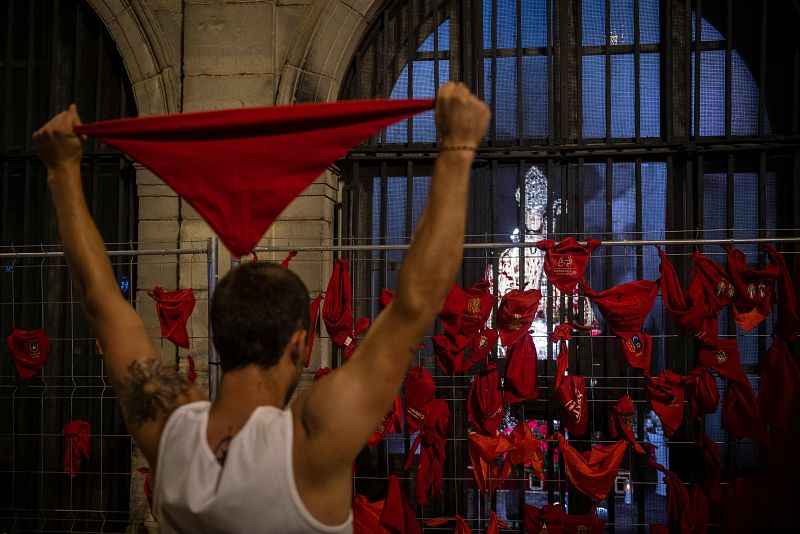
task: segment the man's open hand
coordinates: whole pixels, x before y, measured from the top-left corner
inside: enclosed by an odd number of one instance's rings
[[[49,171],[58,171],[74,165],[79,165],[83,154],[83,140],[74,133],[74,127],[81,124],[75,104],[71,104],[68,110],[60,113],[33,134],[33,143],[37,153]]]
[[[464,84],[457,82],[448,82],[439,88],[436,106],[436,122],[443,144],[449,146],[463,146],[476,147],[483,139],[489,122],[490,112],[486,105],[471,93]]]

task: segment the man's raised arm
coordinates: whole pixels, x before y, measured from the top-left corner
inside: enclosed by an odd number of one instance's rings
[[[440,153],[436,160],[426,207],[401,268],[397,290],[393,301],[376,319],[352,357],[341,369],[319,381],[296,401],[297,410],[301,411],[308,442],[318,460],[348,467],[390,407],[405,377],[415,348],[440,311],[460,267],[462,258],[470,174],[475,148],[483,139],[490,115],[487,107],[462,85],[451,82],[440,87],[436,108],[436,120],[441,138]]]
[[[34,145],[47,170],[48,182],[56,212],[60,238],[72,280],[83,299],[84,310],[103,347],[105,367],[119,400],[127,426],[151,465],[155,467],[159,437],[167,417],[180,404],[204,398],[200,390],[192,386],[173,369],[163,365],[138,315],[121,295],[100,235],[89,213],[85,202],[80,173],[80,163],[83,153],[82,141],[72,130],[81,122],[73,104],[68,111],[60,113],[34,134]]]

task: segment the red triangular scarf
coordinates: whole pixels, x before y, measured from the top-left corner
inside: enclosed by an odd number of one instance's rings
[[[492,437],[484,436],[474,432],[468,433],[468,448],[476,484],[481,492],[489,490],[492,494],[511,473],[514,464],[530,464],[531,470],[540,480],[545,481],[544,468],[544,455],[540,446],[540,442],[526,422],[522,421],[517,424],[508,437],[501,434]],[[505,457],[501,470],[497,459],[501,454]]]
[[[405,383],[405,399],[406,411],[405,415],[406,425],[410,435],[420,429],[423,424],[426,417],[425,407],[435,398],[436,388],[433,378],[427,370],[420,365],[409,370]]]
[[[465,358],[459,372],[469,371],[473,365],[485,360],[491,352],[492,348],[496,346],[498,335],[497,331],[489,328],[484,328],[473,335],[469,343],[470,353],[468,358]]]
[[[332,273],[326,291],[325,300],[322,310],[322,318],[326,326],[327,331],[334,345],[340,348],[346,348],[352,341],[351,334],[353,330],[352,291],[347,259],[339,259],[334,263]]]
[[[89,460],[90,450],[91,423],[83,420],[77,419],[71,421],[64,426],[62,430],[62,434],[66,440],[66,447],[63,462],[63,470],[72,478],[76,478],[81,462],[81,455]]]
[[[585,381],[583,376],[573,375],[566,376],[568,367],[569,356],[568,351],[568,342],[571,338],[571,330],[576,329],[590,332],[591,328],[568,322],[557,326],[550,335],[550,342],[559,342],[559,350],[557,360],[557,370],[554,387],[557,395],[560,407],[560,417],[566,428],[571,434],[581,435],[585,434],[588,422],[588,416]]]
[[[538,379],[538,360],[536,350],[531,336],[527,334],[527,327],[524,335],[509,347],[506,360],[504,382],[504,401],[508,403],[521,402],[538,399],[539,394]]]
[[[596,447],[581,453],[571,447],[559,432],[557,436],[560,450],[563,454],[568,476],[574,487],[589,497],[597,501],[601,501],[606,497],[613,486],[618,470],[623,458],[627,445],[626,441],[621,440],[613,445],[601,448]]]
[[[739,378],[729,380],[722,403],[721,425],[722,429],[730,433],[734,438],[741,437],[746,437],[761,443],[768,443],[768,437],[760,413],[759,406],[748,378],[743,373]]]
[[[517,343],[519,339],[528,334],[528,330],[534,319],[542,294],[538,289],[532,289],[525,291],[514,289],[502,297],[499,305],[496,322],[502,345],[508,347]]]
[[[402,405],[402,401],[399,395],[395,399],[392,409],[384,416],[384,418],[370,437],[367,443],[368,447],[373,448],[385,438],[387,434],[391,432],[398,433],[402,432],[402,420],[403,414]]]
[[[499,388],[500,376],[494,362],[487,362],[482,370],[477,373],[470,387],[467,400],[468,419],[474,425],[477,432],[490,436],[495,436],[503,417],[503,400],[502,393]]]
[[[188,320],[197,303],[192,288],[172,291],[166,291],[158,285],[153,290],[146,293],[155,301],[161,330],[164,337],[179,346],[185,348],[189,348],[190,342],[187,331]]]
[[[14,327],[11,332],[6,341],[6,345],[12,355],[17,372],[22,379],[28,378],[37,374],[44,366],[47,360],[49,351],[50,343],[48,336],[43,328],[32,330],[21,330]]]
[[[646,388],[648,392],[651,405],[656,414],[662,422],[665,436],[669,438],[677,431],[683,420],[684,383],[682,375],[669,370],[662,370],[658,377],[654,379],[648,374],[645,375],[646,381]]]
[[[440,498],[442,494],[442,472],[445,459],[445,452],[446,438],[450,431],[450,425],[451,415],[447,402],[442,399],[433,399],[425,408],[425,416],[424,423],[410,449],[404,468],[407,471],[410,467],[417,447],[421,445],[420,459],[415,486],[415,499],[418,504],[425,505],[431,500]]]
[[[716,371],[721,375],[730,379],[744,379],[745,377],[740,365],[740,358],[736,336],[731,338],[718,339],[711,344],[705,346],[701,346],[698,351],[698,360],[700,366],[710,368]]]
[[[242,256],[252,251],[265,232],[286,206],[328,167],[364,139],[395,122],[434,107],[434,100],[374,100],[228,110],[116,120],[75,127],[76,134],[94,136],[120,149],[155,173],[196,209],[235,256]]]
[[[732,299],[734,320],[744,331],[749,331],[771,314],[774,298],[773,287],[779,275],[779,267],[773,261],[771,256],[769,265],[762,270],[753,270],[748,267],[744,252],[729,246],[727,254],[728,269],[736,291]]]
[[[535,244],[541,250],[545,250],[544,270],[549,281],[562,292],[568,295],[572,295],[578,283],[582,278],[590,255],[595,249],[601,245],[601,241],[589,238],[585,247],[578,242],[574,237],[568,237],[557,243],[552,240],[541,240]]]
[[[719,392],[715,378],[707,368],[700,367],[693,370],[690,374],[685,377],[685,381],[689,388],[691,413],[694,418],[699,418],[707,414],[715,413],[717,409],[720,397]]]
[[[634,427],[635,409],[633,399],[626,395],[619,399],[615,405],[611,408],[612,414],[609,423],[609,429],[611,437],[615,439],[621,438],[628,442],[632,447],[634,451],[640,454],[645,454],[644,448],[637,442]]]
[[[304,366],[307,369],[309,366],[314,344],[315,337],[319,316],[320,303],[322,299],[322,295],[320,292],[312,301],[310,307],[310,320],[308,336],[308,341],[307,354]]]
[[[388,488],[386,497],[380,519],[380,524],[392,534],[422,534],[422,529],[405,492],[401,486],[399,480],[396,475],[390,475],[388,482]]]
[[[597,306],[613,334],[618,336],[622,333],[641,332],[645,321],[651,310],[658,292],[658,281],[644,280],[638,280],[623,284],[601,292],[595,292],[582,280],[586,293]]]

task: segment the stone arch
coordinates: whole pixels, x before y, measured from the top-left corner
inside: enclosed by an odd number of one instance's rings
[[[165,35],[146,1],[138,0],[86,0],[103,22],[116,44],[132,86],[140,116],[180,112],[180,81],[175,69],[175,57]]]
[[[276,105],[304,102],[323,102],[336,100],[345,74],[352,58],[375,13],[383,6],[386,0],[317,0],[305,20],[281,70],[276,97]]]

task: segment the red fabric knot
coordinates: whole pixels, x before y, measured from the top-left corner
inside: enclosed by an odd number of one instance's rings
[[[152,493],[152,483],[153,485],[152,473],[148,467],[142,466],[137,469],[136,471],[146,476],[143,483],[143,491],[148,501],[149,506],[152,512],[153,501],[152,503],[153,496]]]
[[[503,397],[499,388],[500,380],[500,375],[494,362],[487,362],[484,366],[476,375],[470,387],[467,400],[468,419],[474,425],[476,432],[493,437],[501,424],[504,413]]]
[[[188,364],[187,381],[194,385],[197,378],[197,375],[195,367],[195,363],[194,359],[192,355],[187,355],[187,366]]]
[[[502,345],[508,347],[516,344],[519,340],[527,335],[538,308],[542,293],[537,289],[522,291],[514,289],[505,294],[501,299],[497,315],[496,322]]]
[[[637,453],[642,454],[646,453],[645,449],[636,441],[636,433],[634,428],[635,416],[635,408],[633,399],[626,395],[619,399],[615,405],[611,408],[611,416],[609,420],[609,429],[611,437],[615,439],[624,439],[633,449]]]
[[[584,376],[574,375],[567,375],[569,358],[568,342],[572,336],[572,330],[590,331],[591,327],[587,327],[568,322],[556,326],[549,337],[552,342],[559,342],[559,350],[557,358],[557,371],[554,385],[560,408],[560,419],[570,434],[581,435],[585,434],[588,423],[588,409]]]
[[[447,436],[450,432],[451,416],[447,402],[441,399],[433,399],[424,407],[425,415],[423,424],[409,451],[404,467],[405,471],[409,469],[413,460],[415,452],[421,445],[420,458],[415,487],[415,499],[418,504],[423,505],[435,499],[441,498],[442,492],[442,471],[445,459],[445,448]]]
[[[509,347],[506,357],[504,384],[504,401],[508,403],[521,402],[538,399],[539,394],[538,379],[538,359],[532,337],[527,334],[527,328],[525,334]]]
[[[286,257],[282,260],[281,265],[283,268],[287,268],[288,270],[289,264],[297,255],[299,253],[296,251],[290,251]]]
[[[733,247],[727,247],[727,265],[735,291],[732,301],[734,320],[744,331],[749,331],[769,316],[772,312],[774,297],[773,289],[780,273],[779,266],[774,262],[772,256],[767,267],[761,270],[754,270],[749,268],[744,253]]]
[[[719,392],[715,378],[707,368],[702,367],[698,367],[685,377],[685,381],[689,388],[691,413],[693,418],[700,418],[707,414],[716,413],[720,398]]]
[[[11,334],[7,337],[6,345],[12,355],[17,373],[22,380],[36,375],[45,365],[49,354],[50,342],[45,330],[42,328],[31,330],[24,330],[13,328]]]
[[[569,478],[573,486],[587,496],[597,501],[604,500],[613,486],[619,467],[622,461],[627,444],[625,440],[620,440],[610,447],[594,447],[589,451],[579,452],[569,445],[562,434],[556,433],[560,450],[563,456]]]
[[[388,487],[387,494],[381,514],[380,523],[384,528],[392,534],[422,534],[422,529],[407,496],[400,483],[399,479],[395,475],[391,475],[388,480]]]
[[[483,328],[492,310],[495,298],[491,292],[490,283],[482,278],[471,287],[464,289],[454,284],[446,299],[439,317],[445,332],[453,338],[464,335],[470,336]]]
[[[534,474],[541,480],[545,481],[544,468],[544,458],[540,443],[526,422],[519,422],[508,436],[502,435],[486,436],[473,432],[468,434],[468,448],[476,484],[481,492],[488,491],[492,493],[497,490],[502,482],[510,475],[513,465],[529,463]],[[506,456],[501,468],[497,458],[501,456]]]
[[[527,534],[603,534],[605,527],[605,522],[600,519],[593,510],[591,514],[579,515],[568,515],[561,504],[548,504],[540,508],[529,505],[525,505],[524,516],[524,523]]]
[[[664,370],[654,379],[648,373],[645,377],[647,382],[646,387],[651,405],[662,424],[665,436],[669,439],[677,430],[683,421],[684,383],[682,375],[669,370]]]
[[[361,335],[366,332],[370,325],[370,319],[366,317],[362,317],[357,322],[355,328],[349,336],[349,342],[346,341],[346,345],[344,353],[346,359],[349,359],[355,351],[357,347],[357,338]]]
[[[118,148],[154,172],[188,202],[198,212],[235,256],[242,256],[250,252],[286,206],[332,164],[367,137],[395,122],[433,108],[434,100],[368,100],[227,110],[125,119],[83,125],[75,128],[75,134],[94,136]]]
[[[89,460],[90,451],[91,424],[83,420],[77,419],[69,422],[63,427],[62,432],[66,442],[65,452],[63,462],[63,470],[72,478],[76,477],[80,468],[81,460],[81,456]]]
[[[541,240],[535,244],[541,250],[545,250],[544,270],[549,281],[560,291],[568,295],[572,295],[578,283],[582,279],[591,253],[601,245],[601,241],[588,237],[586,246],[581,245],[575,238],[569,237],[557,243],[552,240]]]
[[[161,330],[163,336],[178,346],[189,349],[190,344],[187,329],[188,320],[195,307],[196,301],[192,288],[170,291],[165,291],[162,287],[156,286],[152,291],[148,291],[148,295],[155,301]]]
[[[376,429],[370,437],[367,443],[368,447],[373,448],[383,440],[390,433],[402,433],[402,419],[403,415],[402,402],[400,395],[396,396],[392,407],[387,413]]]
[[[352,292],[349,270],[349,263],[347,259],[340,259],[334,262],[332,273],[326,291],[325,301],[322,310],[322,318],[326,326],[327,331],[334,345],[342,349],[346,348],[352,340],[351,336],[353,328]]]
[[[471,530],[466,520],[459,515],[447,516],[430,519],[425,521],[425,525],[433,527],[438,527],[452,522],[456,522],[453,532],[455,534],[471,534]]]

